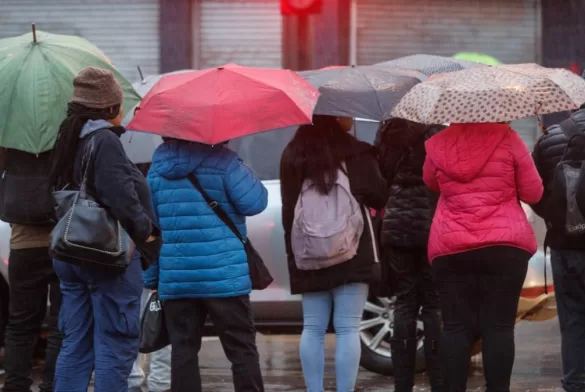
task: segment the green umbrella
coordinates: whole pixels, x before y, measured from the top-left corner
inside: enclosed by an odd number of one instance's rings
[[[39,31],[35,32],[33,26],[33,32],[17,37],[0,40],[0,147],[12,148],[32,153],[39,153],[49,150],[53,147],[60,124],[66,116],[67,104],[73,96],[73,80],[79,71],[88,66],[95,66],[112,70],[124,91],[124,110],[130,110],[141,99],[131,85],[113,66],[104,54],[95,46],[80,37],[51,34]]]
[[[464,52],[460,52],[451,57],[455,58],[453,59],[468,61],[490,65],[501,65],[502,63],[497,59],[493,57],[486,54],[480,53]]]

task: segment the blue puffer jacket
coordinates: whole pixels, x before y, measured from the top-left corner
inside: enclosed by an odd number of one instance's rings
[[[156,150],[148,177],[153,197],[153,202],[162,232],[163,244],[159,261],[144,272],[145,287],[158,290],[161,299],[208,298],[233,297],[250,293],[251,289],[247,260],[243,245],[215,214],[187,178],[188,173],[195,173],[199,181],[211,198],[218,202],[236,224],[243,236],[246,236],[245,217],[261,213],[267,207],[267,190],[235,153],[223,146],[214,146],[173,140],[166,142]]]

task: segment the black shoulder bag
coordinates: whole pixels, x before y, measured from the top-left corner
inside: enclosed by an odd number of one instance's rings
[[[89,167],[93,158],[94,144],[94,139],[90,139],[84,151],[81,170],[82,178],[79,189],[65,189],[54,192],[56,214],[59,221],[51,233],[50,238],[50,253],[53,258],[68,263],[85,267],[117,272],[124,272],[130,263],[135,247],[127,232],[123,229],[121,223],[117,220],[95,199],[87,191],[87,186]]]
[[[227,213],[222,208],[218,202],[211,199],[201,186],[196,176],[190,172],[188,179],[204,198],[208,205],[218,217],[234,234],[243,244],[247,257],[247,261],[249,268],[249,273],[252,285],[252,289],[257,290],[264,290],[273,282],[273,278],[258,252],[255,249],[249,239],[244,239],[234,223]]]

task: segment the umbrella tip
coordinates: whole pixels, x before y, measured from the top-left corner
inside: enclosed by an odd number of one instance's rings
[[[32,27],[33,41],[35,43],[37,43],[36,28],[36,24],[34,23],[32,23]]]
[[[143,73],[140,66],[138,64],[137,69],[142,83],[145,83],[145,81]]]
[[[216,69],[220,70],[224,70],[224,67],[219,67]]]

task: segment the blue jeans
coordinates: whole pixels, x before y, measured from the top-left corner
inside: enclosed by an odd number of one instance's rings
[[[57,361],[54,385],[54,392],[86,392],[94,369],[95,392],[128,392],[128,378],[138,353],[139,337],[140,298],[143,290],[143,282],[140,258],[137,252],[124,273],[110,273],[92,270],[55,260],[54,268],[60,280],[62,295],[62,305],[59,320],[59,327],[64,336],[62,348]]]
[[[325,336],[333,310],[333,321],[336,334],[336,346],[335,363],[337,387],[337,392],[350,392],[354,391],[358,373],[361,351],[359,328],[368,293],[368,285],[363,283],[354,283],[341,286],[329,291],[302,294],[302,301],[304,321],[303,330],[300,342],[300,357],[306,385],[308,392],[323,392],[325,356],[324,348]]]
[[[134,364],[128,381],[129,387],[129,392],[140,392],[145,380],[147,378],[147,385],[149,392],[161,392],[170,390],[171,382],[171,345],[150,354],[138,355]],[[141,300],[141,316],[144,312],[150,295],[150,290],[144,289]],[[146,376],[143,367],[145,358],[149,362],[148,366],[149,370],[148,375],[148,379]]]
[[[585,392],[585,250],[559,250],[551,249],[551,263],[555,288],[555,292],[561,335],[561,350],[563,373],[563,388],[569,392]]]

